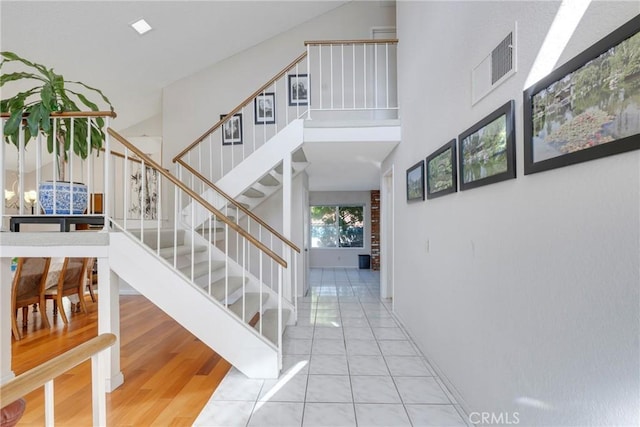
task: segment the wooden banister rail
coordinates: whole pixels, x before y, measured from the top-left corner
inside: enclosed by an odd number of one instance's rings
[[[304,59],[307,55],[306,51],[279,72],[266,83],[244,100],[235,108],[202,135],[173,158],[173,163],[175,163],[193,148],[205,139],[245,106],[285,74],[298,63]]]
[[[49,116],[53,118],[78,117],[107,117],[116,118],[117,114],[113,111],[79,111],[75,112],[64,112],[53,113]],[[1,118],[9,118],[10,114],[3,111],[0,115]]]
[[[397,44],[399,39],[363,39],[361,40],[319,40],[305,41],[304,44],[305,46],[312,45],[339,45],[362,44]]]
[[[218,193],[237,208],[273,234],[280,240],[298,253],[301,252],[300,248],[263,221],[263,220],[248,209],[243,206],[197,171],[181,159],[177,162],[199,179]]]
[[[107,132],[128,149],[134,153],[144,162],[145,166],[155,169],[159,173],[212,213],[220,221],[226,224],[240,235],[248,240],[256,247],[266,254],[272,259],[283,267],[287,269],[287,262],[257,239],[248,233],[241,227],[227,218],[224,214],[217,209],[174,176],[163,168],[113,129],[108,127]]]
[[[109,333],[105,333],[98,336],[70,350],[65,353],[43,363],[26,372],[23,373],[0,387],[0,395],[2,399],[2,405],[6,405],[15,401],[57,377],[93,356],[95,354],[113,345],[116,341],[116,335]]]

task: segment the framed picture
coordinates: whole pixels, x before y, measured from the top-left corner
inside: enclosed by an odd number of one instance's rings
[[[264,93],[257,96],[254,101],[254,112],[255,124],[275,124],[275,93],[272,92],[268,93]]]
[[[640,14],[562,66],[540,81],[524,91],[524,173],[530,174],[599,158],[640,148],[640,47]]]
[[[309,91],[310,87],[308,74],[295,74],[293,75],[288,75],[288,83],[289,105],[292,106],[304,106],[308,105],[309,101]]]
[[[406,173],[407,181],[406,185],[407,195],[407,201],[412,201],[425,200],[425,189],[424,185],[425,181],[425,163],[423,159],[408,169]]]
[[[222,145],[237,145],[242,144],[242,114],[238,113],[231,117],[227,122],[223,124],[222,131]],[[227,115],[220,115],[220,119],[222,119]]]
[[[430,199],[457,192],[456,139],[453,139],[430,155],[426,158],[427,195],[427,199]]]
[[[459,163],[460,191],[465,190],[506,180],[516,178],[515,161],[515,144],[514,109],[514,101],[511,100],[474,125],[459,136]]]

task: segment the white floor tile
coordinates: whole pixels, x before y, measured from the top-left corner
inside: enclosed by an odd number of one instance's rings
[[[310,374],[339,375],[349,375],[349,372],[346,355],[329,355],[313,354],[311,358],[311,363],[309,371]]]
[[[359,427],[379,426],[390,427],[398,427],[411,426],[410,422],[404,407],[402,404],[355,404],[356,418]]]
[[[323,355],[342,355],[346,354],[346,352],[344,340],[338,339],[315,339],[314,337],[312,348],[312,354]],[[317,328],[316,331],[317,334]]]
[[[390,374],[384,359],[382,356],[368,356],[348,355],[349,371],[350,375],[378,375],[389,376]]]
[[[335,316],[317,317],[314,323],[316,327],[341,327],[343,326],[343,322],[340,316],[339,315]]]
[[[284,337],[294,339],[312,339],[313,337],[314,328],[310,326],[288,326],[285,330]]]
[[[366,317],[364,311],[360,309],[341,309],[340,312],[342,318],[356,318],[365,319]]]
[[[356,427],[356,422],[354,408],[353,404],[349,403],[305,403],[303,425],[305,427]]]
[[[369,323],[367,319],[366,318],[362,318],[344,317],[341,323],[343,327],[369,327]]]
[[[386,318],[372,317],[368,317],[368,321],[372,328],[375,327],[390,327],[395,328],[399,326],[395,321],[394,319],[390,317]]]
[[[451,404],[451,402],[434,377],[392,377],[402,398],[403,403],[408,404]]]
[[[375,356],[381,354],[378,344],[375,340],[347,340],[346,343],[347,353],[350,355],[371,355]]]
[[[250,419],[248,426],[252,427],[256,426],[273,427],[300,427],[302,420],[304,403],[266,402],[258,402]]]
[[[414,427],[466,427],[467,425],[457,412],[453,405],[406,405],[407,411]]]
[[[255,401],[262,387],[264,381],[262,380],[249,379],[242,375],[232,375],[230,376],[226,376],[213,394],[212,400],[233,401]]]
[[[353,401],[349,376],[327,375],[310,375],[307,388],[306,402],[348,403]]]
[[[402,403],[391,376],[351,376],[351,380],[354,400],[355,403]]]
[[[377,340],[407,340],[408,338],[402,330],[401,328],[381,328],[373,327],[373,332]]]
[[[312,340],[308,339],[284,339],[283,342],[283,354],[310,354],[311,350]]]
[[[381,351],[384,356],[415,356],[417,355],[415,351],[411,345],[409,341],[401,341],[397,340],[395,341],[378,341],[379,346]]]
[[[290,377],[285,375],[281,375],[280,379],[274,380],[265,380],[258,401],[277,402],[304,402],[305,398],[307,383],[307,375],[302,375]]]
[[[296,375],[304,375],[308,374],[310,363],[310,355],[296,355],[298,354],[289,355],[285,354],[283,357],[283,367],[281,375],[286,375],[292,373]]]
[[[199,415],[194,422],[193,426],[212,427],[245,427],[252,412],[255,402],[233,401],[210,401]]]
[[[315,339],[332,339],[343,340],[344,338],[343,332],[342,328],[316,328],[313,337]]]
[[[384,356],[391,375],[396,376],[434,376],[428,368],[421,357],[415,356]]]

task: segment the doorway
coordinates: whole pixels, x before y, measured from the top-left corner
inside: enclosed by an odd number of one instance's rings
[[[381,186],[381,206],[380,210],[381,214],[381,277],[380,275],[381,285],[380,290],[381,294],[381,298],[388,298],[392,299],[392,309],[393,307],[394,285],[394,222],[393,218],[394,214],[393,208],[394,204],[394,192],[393,167],[383,174]]]

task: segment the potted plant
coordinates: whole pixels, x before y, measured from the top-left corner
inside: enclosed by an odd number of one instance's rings
[[[71,214],[83,213],[87,205],[87,190],[84,184],[65,182],[65,167],[72,150],[75,154],[85,160],[94,150],[98,155],[105,139],[104,120],[101,116],[93,120],[75,120],[69,117],[59,118],[53,127],[51,118],[52,114],[67,112],[81,112],[80,105],[94,111],[99,111],[98,105],[90,100],[80,91],[87,90],[100,97],[113,113],[113,106],[107,97],[99,90],[81,82],[65,80],[62,75],[55,73],[53,69],[27,60],[14,53],[5,51],[0,53],[0,88],[7,83],[27,81],[36,85],[0,102],[0,112],[10,114],[4,125],[4,138],[6,142],[19,148],[19,133],[24,132],[25,147],[38,133],[46,137],[48,153],[57,153],[56,169],[59,180],[54,190],[53,182],[40,183],[38,193],[40,204],[46,213]],[[2,73],[2,67],[10,63],[18,63],[25,71]],[[69,205],[71,191],[74,199],[73,210]],[[53,192],[57,193],[55,211],[53,205]]]

